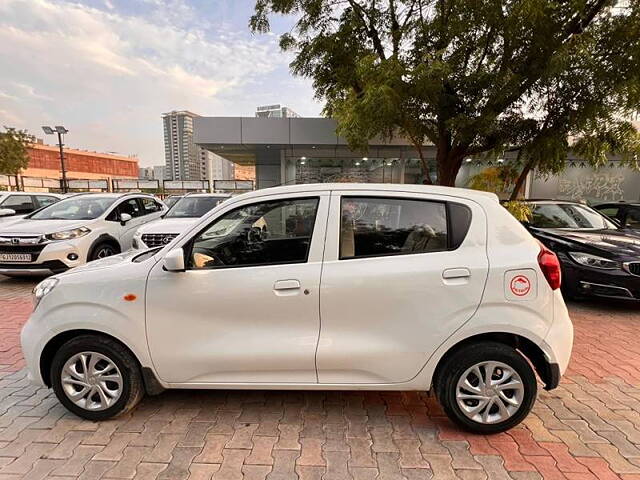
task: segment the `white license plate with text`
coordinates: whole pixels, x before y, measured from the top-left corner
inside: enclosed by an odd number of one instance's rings
[[[31,254],[22,254],[4,253],[0,253],[0,262],[4,261],[7,262],[30,262],[31,260]]]

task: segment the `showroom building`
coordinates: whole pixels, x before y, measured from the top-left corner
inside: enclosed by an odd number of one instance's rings
[[[345,140],[336,134],[336,121],[325,118],[264,118],[242,117],[195,117],[193,126],[195,143],[239,165],[255,168],[256,188],[264,188],[286,184],[330,182],[398,183],[419,184],[424,180],[419,157],[414,147],[400,137],[387,142],[380,138],[370,140],[367,152],[358,152],[350,149]],[[596,172],[578,158],[570,156],[567,161],[567,167],[562,175],[547,178],[531,175],[526,184],[526,197],[531,198],[565,198],[589,200],[640,200],[640,173],[621,166],[614,157]],[[464,188],[472,176],[487,167],[498,165],[505,159],[489,159],[467,158],[461,168],[456,184]],[[426,144],[423,151],[430,164],[435,167],[435,146]]]

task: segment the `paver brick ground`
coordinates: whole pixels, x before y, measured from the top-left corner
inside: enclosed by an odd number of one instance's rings
[[[112,478],[167,479],[265,479],[269,480],[398,479],[510,479],[514,480],[553,479],[640,479],[640,311],[636,305],[613,302],[570,304],[575,330],[574,356],[560,387],[550,392],[540,391],[538,403],[524,423],[509,432],[491,436],[471,435],[450,424],[432,395],[418,392],[170,391],[156,397],[148,397],[129,415],[101,423],[84,421],[65,411],[49,390],[35,388],[27,383],[19,343],[19,332],[31,309],[30,292],[34,282],[0,278],[0,479],[87,479]]]

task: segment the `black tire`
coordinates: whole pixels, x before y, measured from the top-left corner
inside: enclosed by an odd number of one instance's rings
[[[53,389],[58,399],[68,410],[85,419],[94,421],[103,420],[121,415],[134,408],[144,395],[144,385],[138,362],[128,349],[116,341],[109,338],[97,335],[81,335],[70,340],[61,346],[54,356],[50,370],[50,378]],[[121,393],[118,399],[107,408],[100,410],[89,410],[75,404],[65,393],[62,383],[62,370],[66,362],[74,356],[83,352],[94,352],[103,355],[113,362],[119,371],[122,381]]]
[[[486,434],[496,433],[505,431],[517,425],[527,416],[534,404],[537,396],[537,380],[533,369],[526,359],[515,349],[500,343],[487,341],[469,345],[453,353],[438,370],[435,387],[437,396],[447,416],[454,422],[465,429],[475,433]],[[520,377],[524,390],[520,407],[505,420],[493,423],[483,423],[467,417],[458,404],[456,396],[457,384],[466,371],[475,365],[487,361],[501,362],[515,371]],[[497,413],[497,406],[490,408]],[[512,395],[508,391],[506,395]]]
[[[112,243],[108,242],[101,242],[93,247],[88,257],[88,261],[92,261],[96,260],[100,258],[105,258],[109,256],[116,255],[119,251]]]

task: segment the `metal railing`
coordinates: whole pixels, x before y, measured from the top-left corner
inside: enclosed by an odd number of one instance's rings
[[[215,191],[220,192],[239,192],[255,190],[255,182],[251,180],[213,180],[212,184],[207,180],[188,180],[182,181],[147,179],[115,179],[68,179],[66,183],[67,190],[71,192],[95,191],[102,192],[128,192],[137,191],[165,195],[200,191],[205,192]],[[0,190],[62,192],[62,180],[53,178],[6,175],[0,175]]]

